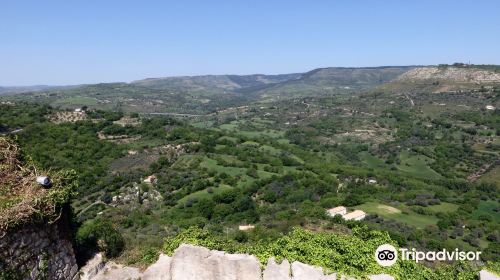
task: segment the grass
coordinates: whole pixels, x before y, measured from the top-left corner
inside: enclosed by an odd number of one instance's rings
[[[219,140],[216,141],[222,141],[226,140],[232,142],[232,143],[236,143],[238,142],[238,138],[227,136],[223,136],[217,139]]]
[[[368,168],[381,168],[386,167],[386,166],[385,162],[381,159],[374,156],[367,152],[361,152],[359,155],[359,157],[363,163],[365,163]]]
[[[496,166],[496,167],[492,169],[480,177],[479,181],[484,182],[499,184],[500,180],[500,166]]]
[[[478,207],[472,214],[473,218],[477,218],[483,215],[487,215],[492,217],[493,221],[497,223],[500,223],[500,213],[494,211],[494,209],[500,207],[500,203],[495,201],[481,201],[478,206]]]
[[[253,141],[244,141],[246,142],[242,143],[242,145],[251,146],[259,146],[261,145],[257,142]]]
[[[130,149],[138,149],[155,147],[160,146],[165,144],[165,140],[164,139],[160,139],[154,138],[153,139],[149,138],[139,138],[141,139],[137,139],[127,144]]]
[[[459,207],[458,205],[450,203],[442,202],[441,204],[437,205],[428,206],[427,208],[437,213],[448,213],[456,211]]]
[[[223,124],[219,126],[220,129],[225,130],[236,130],[238,128],[239,122],[237,121],[233,121],[227,124]]]
[[[290,144],[290,140],[289,139],[281,138],[276,140],[278,141],[277,142],[280,144]]]
[[[261,179],[266,179],[270,178],[274,175],[277,175],[274,173],[269,172],[265,171],[259,170],[258,169],[257,174],[260,180]]]
[[[217,193],[220,193],[224,191],[232,189],[232,187],[227,185],[222,184],[215,188],[212,188],[213,192],[214,193],[209,193],[206,189],[195,192],[188,195],[179,200],[177,204],[180,205],[184,204],[189,200],[199,200],[205,198],[207,198]]]
[[[436,179],[442,176],[436,172],[427,165],[432,163],[432,159],[429,158],[423,155],[412,155],[407,151],[403,151],[399,156],[401,163],[396,167],[401,171],[415,177],[422,178],[429,178]]]
[[[413,226],[417,228],[424,228],[427,226],[436,224],[438,220],[436,217],[423,215],[412,212],[408,214],[403,213],[402,209],[382,204],[375,202],[368,202],[353,208],[359,209],[364,211],[368,214],[376,214],[386,219],[394,220],[403,223]]]
[[[218,165],[217,161],[213,159],[207,157],[203,157],[203,159],[200,164],[200,167],[205,168],[206,168],[211,171],[214,171],[220,173],[225,173],[231,176],[244,175],[245,175],[246,171],[246,168],[232,167],[230,167]]]
[[[213,127],[214,123],[214,121],[199,121],[201,122],[197,122],[191,123],[191,125],[197,128],[209,128]]]
[[[284,136],[284,132],[282,131],[273,130],[253,131],[245,131],[241,130],[243,131],[238,131],[236,134],[241,136],[255,139],[256,138],[267,137],[274,138],[276,139],[281,138]]]
[[[279,155],[281,152],[281,150],[273,147],[271,146],[265,145],[261,145],[263,146],[259,147],[259,150],[272,155]]]

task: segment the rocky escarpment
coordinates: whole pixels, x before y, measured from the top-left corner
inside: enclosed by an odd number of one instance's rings
[[[142,272],[139,269],[120,265],[111,262],[104,265],[100,253],[81,270],[82,280],[107,280],[130,279],[153,280],[317,280],[356,279],[342,275],[327,274],[320,268],[297,262],[289,263],[286,259],[280,263],[271,258],[263,269],[256,257],[245,254],[229,254],[224,252],[212,250],[197,246],[182,244],[175,252],[172,257],[165,255],[160,255],[159,260]],[[373,275],[368,279],[386,280],[395,279],[389,275]]]
[[[15,279],[78,279],[78,269],[68,231],[67,218],[61,217],[56,223],[50,224],[26,224],[12,232],[5,233],[0,239],[0,271],[6,274],[3,277]]]
[[[142,271],[137,268],[120,265],[113,262],[104,263],[102,255],[98,254],[80,270],[81,280],[119,280],[124,279],[139,280],[345,280],[360,279],[335,273],[329,274],[324,272],[321,268],[297,262],[289,263],[286,259],[279,263],[273,258],[269,259],[264,268],[253,255],[241,254],[229,254],[224,252],[212,250],[197,246],[182,244],[174,253],[172,257],[161,254],[157,262]],[[498,276],[483,269],[479,274],[479,280],[500,280]],[[396,278],[386,274],[371,275],[362,279],[377,280],[392,280]]]
[[[452,67],[424,67],[420,68],[416,68],[405,73],[398,77],[395,81],[410,81],[433,80],[446,80],[451,82],[464,83],[486,84],[491,83],[500,83],[500,73],[476,68]]]
[[[390,82],[377,87],[377,91],[400,92],[432,92],[436,93],[443,92],[459,92],[463,91],[468,92],[473,92],[478,91],[483,92],[492,91],[500,85],[500,73],[496,70],[489,69],[476,66],[464,66],[460,67],[452,66],[432,66],[428,67],[419,67],[406,72],[396,78]]]

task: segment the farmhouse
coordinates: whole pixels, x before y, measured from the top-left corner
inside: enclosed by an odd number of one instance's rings
[[[360,210],[356,210],[347,214],[343,215],[344,220],[353,220],[358,221],[362,220],[366,217],[366,213],[364,211]]]
[[[343,215],[347,214],[347,210],[346,207],[342,206],[338,206],[327,210],[327,213],[332,217],[336,216],[334,215],[339,215],[343,216]]]
[[[250,225],[239,225],[239,230],[242,231],[248,231],[253,229],[256,227],[253,225],[248,224]]]

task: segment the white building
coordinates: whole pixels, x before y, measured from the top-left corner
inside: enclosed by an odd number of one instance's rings
[[[256,227],[253,225],[248,224],[250,225],[239,225],[239,230],[242,231],[248,231],[253,229]]]
[[[155,175],[151,175],[147,177],[145,177],[147,178],[143,180],[143,182],[148,184],[152,184],[156,183],[156,181],[157,179]]]
[[[335,215],[339,215],[343,216],[347,214],[347,208],[343,206],[338,206],[327,210],[328,215],[331,215],[329,216],[334,217]]]
[[[370,184],[375,184],[378,182],[374,179],[369,179],[368,182]]]
[[[495,110],[495,107],[491,105],[487,105],[485,108],[488,110]]]
[[[353,220],[358,221],[362,220],[366,217],[366,213],[364,211],[360,210],[356,210],[347,214],[343,215],[344,220]]]

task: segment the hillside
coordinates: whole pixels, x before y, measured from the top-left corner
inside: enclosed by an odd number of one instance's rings
[[[269,98],[273,99],[278,96],[281,98],[290,98],[304,96],[327,95],[342,93],[353,93],[360,90],[370,90],[376,86],[390,81],[402,74],[414,68],[413,66],[389,67],[342,68],[338,67],[322,68],[316,69],[303,74],[300,79],[286,81],[265,89],[261,90],[256,93],[265,99]]]
[[[69,168],[78,171],[78,196],[71,203],[77,224],[75,245],[78,264],[84,264],[82,258],[98,250],[117,263],[141,266],[151,265],[169,242],[187,228],[200,227],[207,231],[197,237],[213,236],[216,241],[208,243],[208,248],[233,252],[252,252],[243,250],[277,242],[283,249],[281,237],[296,227],[315,232],[349,236],[359,227],[382,231],[401,246],[426,250],[437,248],[459,248],[482,252],[482,262],[496,261],[498,257],[498,208],[498,158],[500,153],[499,96],[493,91],[480,92],[401,94],[350,89],[353,94],[319,94],[304,91],[303,96],[264,102],[257,92],[245,101],[246,92],[201,97],[125,83],[85,85],[78,89],[32,93],[33,101],[51,100],[57,106],[73,106],[77,102],[88,102],[89,109],[77,112],[39,104],[17,101],[0,103],[0,123],[5,134],[14,134],[15,142],[38,168],[57,172]],[[359,88],[368,87],[400,75],[393,69],[351,69]],[[344,83],[335,69],[324,69],[300,77],[304,84]],[[341,205],[350,211],[365,211],[366,217],[361,221],[348,221],[328,216],[326,210]],[[221,106],[215,113],[167,116],[146,114],[161,109],[206,111]],[[308,263],[326,267],[323,260],[335,260],[332,265],[345,263],[329,256],[319,259],[314,251]],[[252,85],[254,77],[237,81],[232,76],[232,83]],[[229,107],[224,97],[237,99],[241,106]],[[428,270],[439,270],[438,264],[429,264]],[[468,268],[453,268],[453,271],[473,271]],[[107,111],[91,108],[109,106]],[[356,264],[344,269],[361,269]],[[293,84],[298,81],[287,81],[280,84]],[[289,262],[296,259],[283,255]],[[252,230],[239,230],[251,225]],[[337,273],[343,270],[332,267]]]
[[[65,88],[64,86],[57,86],[39,85],[36,85],[32,86],[0,86],[0,95],[10,93],[19,93],[30,92],[48,90],[56,89]],[[67,86],[70,87],[72,86]]]
[[[440,92],[464,90],[477,90],[500,85],[500,70],[496,67],[484,67],[472,65],[473,66],[439,66],[421,67],[413,69],[399,76],[389,83],[385,84],[380,87],[381,90],[402,91],[419,91]]]
[[[299,78],[301,74],[266,75],[259,74],[253,75],[215,75],[195,76],[173,77],[146,79],[132,82],[132,84],[154,89],[187,92],[185,93],[194,94],[208,95],[218,93],[236,92],[242,90],[255,88],[278,83]]]
[[[202,114],[210,113],[223,108],[242,106],[251,101],[272,101],[278,98],[291,98],[303,96],[328,95],[340,93],[354,93],[360,90],[369,90],[383,83],[390,81],[414,67],[410,66],[397,67],[337,68],[325,68],[317,69],[304,73],[298,73],[275,75],[214,75],[156,78],[140,80],[129,83],[107,83],[55,88],[37,88],[29,89],[21,95],[18,90],[8,89],[3,90],[3,98],[9,100],[24,100],[47,103],[58,107],[71,109],[83,106],[99,109],[131,111],[140,112],[160,112]]]

